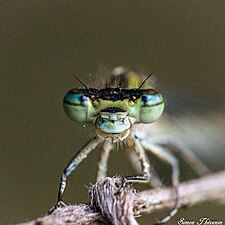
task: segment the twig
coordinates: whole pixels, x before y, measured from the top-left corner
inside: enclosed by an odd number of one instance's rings
[[[90,189],[90,204],[72,205],[57,209],[53,214],[39,218],[29,222],[21,224],[19,225],[50,225],[54,224],[61,225],[79,225],[83,224],[100,225],[104,225],[108,224],[119,225],[127,224],[134,225],[138,224],[134,217],[144,213],[150,213],[161,210],[165,208],[172,208],[174,205],[174,197],[172,188],[164,188],[152,189],[137,193],[131,188],[127,188],[120,194],[115,194],[118,189],[118,186],[121,181],[121,178],[107,178],[104,180],[97,183],[92,187]],[[205,176],[201,178],[182,183],[179,187],[179,191],[180,207],[187,206],[191,206],[201,202],[214,200],[218,201],[225,200],[225,170],[211,175]]]

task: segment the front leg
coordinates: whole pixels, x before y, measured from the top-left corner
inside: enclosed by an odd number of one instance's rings
[[[137,153],[134,148],[131,148],[127,146],[123,149],[125,150],[129,160],[132,166],[138,174],[140,174],[142,173],[142,169],[141,162],[139,158]],[[162,180],[160,178],[158,174],[155,170],[153,166],[151,165],[149,169],[150,169],[150,173],[151,177],[149,184],[152,188],[158,188],[163,186]],[[147,162],[149,163],[149,158],[147,158]]]
[[[101,143],[102,141],[102,139],[95,137],[94,139],[90,141],[74,156],[68,164],[64,170],[64,171],[61,177],[58,193],[57,204],[47,213],[50,214],[57,208],[61,206],[65,205],[62,201],[62,197],[65,190],[67,177],[72,173],[75,169],[87,156],[91,151],[97,147],[97,145]]]
[[[143,148],[138,138],[135,138],[134,140],[134,144],[135,152],[137,153],[141,166],[141,170],[143,174],[142,176],[127,176],[124,178],[123,179],[121,185],[116,194],[117,194],[123,191],[126,185],[126,184],[131,183],[149,183],[151,175],[150,172],[150,168],[149,159],[148,159],[144,149]]]
[[[113,147],[113,143],[112,143],[111,139],[107,140],[103,143],[103,144],[101,148],[100,155],[100,160],[98,164],[97,177],[97,181],[99,181],[103,180],[106,176],[107,170],[107,166],[108,162],[109,154]]]

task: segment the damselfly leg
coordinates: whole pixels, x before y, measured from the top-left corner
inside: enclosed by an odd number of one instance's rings
[[[50,214],[57,208],[65,205],[62,201],[62,197],[66,187],[66,182],[67,178],[76,168],[87,156],[92,150],[96,149],[96,148],[99,144],[103,142],[103,140],[98,137],[95,137],[90,141],[79,151],[76,154],[71,160],[68,164],[64,170],[62,175],[61,178],[59,186],[57,202],[56,204],[53,208],[49,210],[48,214]]]
[[[168,221],[177,213],[179,206],[179,188],[178,190],[179,182],[179,169],[178,162],[176,158],[173,154],[168,152],[165,148],[161,147],[162,146],[152,144],[151,142],[146,139],[144,140],[140,140],[141,144],[145,150],[149,151],[155,155],[163,161],[169,164],[172,168],[172,184],[174,188],[174,192],[175,204],[173,210],[164,218],[157,223],[162,224]]]
[[[105,178],[106,178],[108,160],[110,152],[113,148],[113,144],[111,140],[109,139],[105,141],[101,147],[100,152],[100,159],[98,164],[97,177],[97,181],[100,181],[104,179]]]

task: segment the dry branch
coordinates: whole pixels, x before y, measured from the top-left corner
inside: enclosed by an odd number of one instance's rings
[[[54,224],[61,225],[75,225],[88,224],[103,225],[110,224],[121,225],[125,224],[136,225],[138,224],[134,217],[144,213],[150,213],[167,208],[172,208],[174,205],[174,197],[172,188],[164,188],[152,189],[137,193],[131,188],[127,188],[120,194],[114,195],[118,189],[118,185],[121,181],[120,178],[107,178],[104,180],[97,183],[92,187],[90,189],[90,204],[72,205],[57,209],[53,214],[43,217],[37,219],[20,225],[50,225]],[[180,206],[191,206],[200,202],[216,200],[217,201],[225,200],[225,171],[216,173],[194,180],[184,182],[179,186]]]

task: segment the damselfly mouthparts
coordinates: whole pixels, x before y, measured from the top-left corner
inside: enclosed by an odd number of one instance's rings
[[[132,155],[131,160],[140,163],[142,175],[134,176],[126,176],[123,180],[118,192],[121,192],[127,183],[148,182],[154,187],[161,185],[161,182],[152,166],[151,167],[145,151],[149,151],[168,164],[172,166],[172,184],[174,188],[175,202],[174,209],[159,223],[164,223],[170,219],[177,211],[179,207],[179,192],[178,188],[179,180],[179,171],[178,162],[172,152],[165,148],[161,143],[167,144],[168,143],[176,149],[191,166],[200,174],[208,172],[207,168],[181,143],[175,139],[171,139],[171,137],[149,136],[145,131],[146,126],[155,121],[162,115],[164,108],[164,101],[162,95],[154,89],[148,86],[146,80],[142,81],[137,73],[121,68],[116,68],[113,71],[108,82],[105,83],[105,87],[102,89],[89,88],[81,82],[84,85],[85,89],[72,89],[65,95],[63,104],[66,115],[71,119],[77,122],[81,122],[94,123],[96,132],[95,135],[72,159],[64,170],[60,183],[56,208],[61,204],[62,198],[66,185],[66,179],[71,173],[92,150],[101,144],[101,155],[98,167],[97,180],[100,181],[106,177],[108,156],[113,147],[114,143],[121,143],[121,146],[125,149],[128,154]]]

